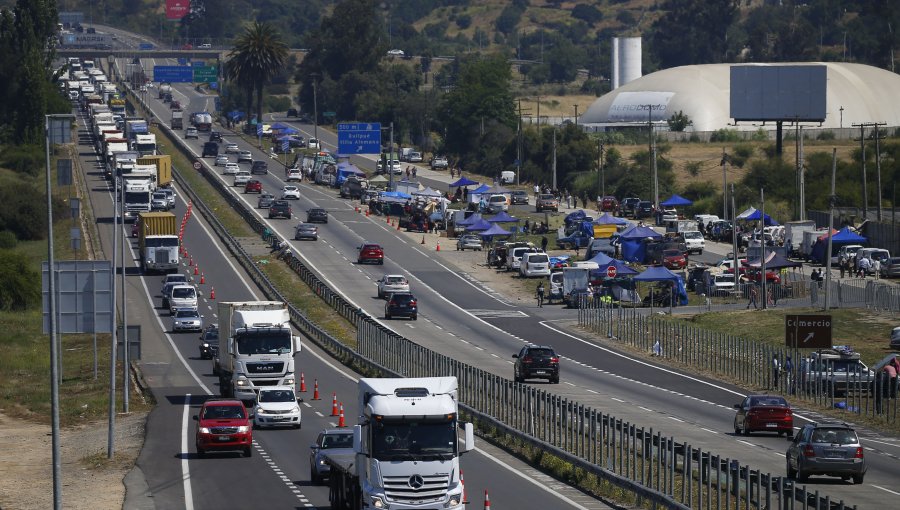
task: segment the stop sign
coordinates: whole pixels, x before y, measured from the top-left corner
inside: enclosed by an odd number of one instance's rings
[[[606,268],[606,274],[608,278],[614,278],[617,274],[617,270],[615,266],[611,265]]]

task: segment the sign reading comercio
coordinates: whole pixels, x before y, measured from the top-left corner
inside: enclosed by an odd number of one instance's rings
[[[811,349],[828,348],[832,347],[832,315],[785,315],[785,345],[792,348]]]

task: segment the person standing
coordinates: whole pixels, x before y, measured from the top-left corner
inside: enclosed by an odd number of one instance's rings
[[[858,277],[865,279],[868,271],[871,268],[870,261],[867,257],[860,257],[858,263]]]
[[[542,307],[543,306],[544,294],[544,286],[543,282],[540,282],[537,287],[536,292],[537,297],[538,307]]]
[[[794,379],[793,369],[793,365],[792,360],[790,355],[787,355],[785,361],[784,365],[784,369],[786,380],[787,389],[790,394],[795,394],[795,387],[793,383]]]
[[[748,292],[749,296],[749,301],[746,308],[749,309],[752,305],[754,309],[758,309],[758,303],[757,305],[758,297],[758,292],[757,288],[755,284],[752,284]]]
[[[541,246],[542,252],[546,253],[547,246],[548,244],[548,240],[546,236],[542,236],[541,242]]]
[[[874,280],[878,280],[880,276],[881,264],[880,260],[875,258],[872,262],[872,268],[874,275]]]
[[[781,366],[777,356],[777,354],[773,354],[772,361],[772,376],[773,388],[779,388],[779,377]]]

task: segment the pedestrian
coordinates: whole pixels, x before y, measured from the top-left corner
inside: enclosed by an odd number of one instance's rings
[[[779,388],[779,376],[781,368],[780,363],[778,359],[777,354],[773,354],[772,361],[772,376],[773,388]]]
[[[842,254],[840,257],[838,262],[840,274],[840,278],[842,279],[845,277],[845,273],[847,261],[847,258],[845,254]]]
[[[868,272],[871,266],[870,260],[866,257],[861,257],[858,262],[858,272],[857,277],[865,279]]]
[[[847,271],[846,272],[849,277],[850,275],[851,268],[850,264],[850,260],[848,257],[844,256],[844,263],[842,271]],[[843,276],[843,272],[842,273],[842,278]]]
[[[536,183],[533,188],[535,196],[536,198],[540,193],[540,188],[539,184]]]
[[[543,282],[540,282],[537,287],[536,291],[538,306],[541,307],[543,306],[544,292],[544,286]]]
[[[787,388],[789,393],[793,395],[795,392],[795,387],[793,383],[794,379],[793,369],[793,365],[792,360],[790,355],[787,355],[785,359],[784,368],[785,375]]]
[[[546,253],[547,246],[548,244],[548,240],[546,236],[542,236],[541,242],[541,246],[542,252],[544,252]]]
[[[652,350],[652,355],[657,357],[661,356],[661,344],[659,339],[657,339],[654,344]]]
[[[529,228],[530,224],[528,219],[526,219],[523,226],[523,231],[527,233],[528,231],[529,233]]]
[[[757,305],[758,296],[758,292],[757,288],[755,284],[752,284],[749,290],[749,301],[747,305],[746,309],[749,309],[752,305],[754,309],[758,309],[758,303]]]
[[[872,268],[874,275],[875,280],[878,280],[880,276],[879,274],[881,269],[881,263],[879,259],[874,259],[872,262]]]

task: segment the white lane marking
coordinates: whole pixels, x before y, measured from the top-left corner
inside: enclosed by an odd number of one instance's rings
[[[672,420],[677,422],[684,423],[684,420],[682,420],[678,418],[671,416],[669,416],[668,419]]]
[[[182,426],[181,449],[182,454],[181,465],[183,481],[183,488],[185,496],[185,510],[193,510],[192,491],[190,477],[190,473],[188,457],[188,436],[187,432],[189,419],[191,394],[186,394],[182,420]]]
[[[613,397],[611,397],[611,400],[616,401],[622,403],[626,402],[625,401],[621,399]]]
[[[737,442],[744,444],[748,446],[754,447],[758,447],[758,445],[742,440],[738,439]]]
[[[895,495],[900,495],[900,492],[897,492],[878,485],[872,484],[871,485],[871,486]]]
[[[701,430],[714,434],[718,434],[718,432],[710,429],[704,428],[701,427]]]

